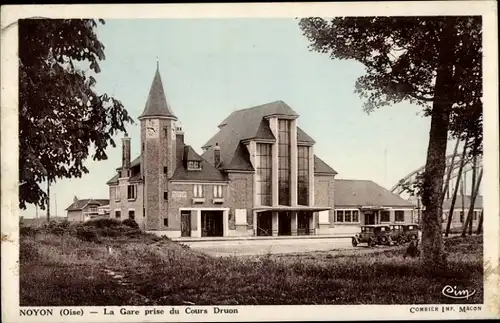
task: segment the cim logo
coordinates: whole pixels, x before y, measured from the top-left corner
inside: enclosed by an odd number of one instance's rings
[[[468,289],[459,289],[455,286],[446,285],[442,290],[442,294],[446,297],[454,299],[468,299],[475,294],[476,291],[474,289],[471,293]]]

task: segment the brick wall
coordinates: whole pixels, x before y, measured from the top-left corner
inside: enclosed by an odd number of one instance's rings
[[[335,181],[333,176],[321,176],[315,175],[314,179],[315,183],[314,182],[315,196],[315,206],[327,206],[333,208],[329,212],[329,217],[330,227],[334,227],[334,197],[335,185],[334,181]],[[318,223],[318,219],[316,219],[316,223]]]
[[[202,185],[204,201],[200,203],[193,204],[194,191],[193,190],[194,184],[190,183],[186,184],[178,182],[169,183],[168,210],[168,228],[163,225],[163,218],[162,223],[161,230],[181,230],[180,219],[180,212],[179,208],[228,208],[228,184],[206,184],[200,183],[196,185]],[[213,189],[214,185],[223,185],[223,193],[224,203],[220,203],[214,204],[213,201],[214,196],[213,193]],[[196,227],[195,214],[193,211],[191,225],[193,231]]]
[[[145,229],[144,217],[143,212],[143,187],[142,183],[134,183],[136,186],[136,199],[129,201],[127,196],[129,181],[121,179],[118,186],[114,186],[115,187],[120,190],[120,200],[117,202],[111,191],[113,186],[112,186],[109,187],[110,209],[109,207],[110,214],[110,218],[119,220],[123,221],[129,217],[129,210],[135,210],[135,220],[138,224],[141,229]],[[116,218],[116,211],[119,210],[121,214],[120,218]]]
[[[252,212],[253,202],[253,173],[229,173],[228,175],[230,180],[229,191],[229,206],[231,207],[229,219],[229,229],[232,230],[235,228],[235,209],[247,209],[247,221],[248,229],[253,229],[253,216]]]

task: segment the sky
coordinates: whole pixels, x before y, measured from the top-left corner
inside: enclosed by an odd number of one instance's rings
[[[425,164],[430,120],[422,115],[420,107],[406,103],[398,104],[369,113],[363,112],[363,101],[354,91],[355,80],[364,74],[364,66],[354,61],[332,59],[327,55],[309,51],[307,38],[303,36],[296,20],[291,18],[272,19],[268,18],[248,19],[166,19],[106,20],[106,24],[97,26],[98,37],[105,47],[106,59],[100,63],[101,71],[97,76],[97,92],[110,94],[121,101],[135,122],[126,129],[131,137],[132,160],[139,155],[139,123],[137,118],[144,108],[149,90],[158,62],[167,99],[174,113],[182,124],[186,142],[201,154],[201,146],[217,132],[217,125],[233,111],[279,100],[284,101],[299,114],[298,125],[316,141],[314,148],[316,154],[338,172],[337,178],[372,180],[388,189],[409,173]],[[60,180],[51,186],[51,216],[64,216],[74,197],[83,198],[110,198],[107,183],[121,163],[121,134],[116,139],[117,147],[107,149],[108,160],[86,162],[89,173],[80,178]],[[33,206],[20,213],[26,217],[34,217],[36,212]],[[449,144],[449,151],[453,151],[453,144]]]

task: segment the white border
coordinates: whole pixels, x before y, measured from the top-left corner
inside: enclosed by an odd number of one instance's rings
[[[1,15],[1,55],[2,59],[1,78],[2,89],[1,104],[1,176],[2,246],[2,322],[68,322],[69,317],[19,317],[18,254],[18,148],[16,139],[18,133],[17,110],[18,91],[17,32],[16,20],[26,17],[75,18],[190,18],[287,17],[330,16],[397,15],[483,15],[483,39],[484,61],[483,67],[484,87],[484,186],[484,205],[486,216],[484,220],[485,250],[485,259],[497,272],[486,277],[485,304],[482,311],[466,313],[450,312],[422,312],[410,314],[411,305],[292,306],[279,310],[282,306],[239,306],[239,315],[216,316],[212,315],[182,315],[184,307],[180,307],[181,316],[140,317],[134,316],[94,316],[70,317],[75,322],[105,321],[112,322],[119,320],[123,322],[139,321],[250,321],[304,320],[363,319],[409,319],[492,318],[500,316],[500,305],[498,268],[499,262],[499,218],[498,101],[498,68],[497,3],[493,1],[432,1],[434,2],[298,3],[214,4],[106,5],[48,5],[2,6]],[[58,313],[59,309],[55,307],[53,312]]]

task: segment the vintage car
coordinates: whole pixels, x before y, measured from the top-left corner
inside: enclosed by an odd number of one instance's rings
[[[393,241],[397,244],[403,244],[412,240],[413,240],[417,239],[419,230],[419,226],[416,224],[392,224],[390,225],[391,231],[391,237]]]
[[[409,241],[416,240],[418,237],[420,228],[418,224],[404,224],[402,225],[405,239],[405,241]]]
[[[391,234],[391,230],[389,225],[362,225],[361,228],[361,232],[352,237],[352,244],[355,248],[359,243],[367,243],[371,247],[378,245],[390,245],[392,241]]]

